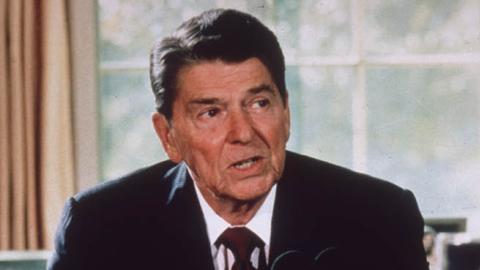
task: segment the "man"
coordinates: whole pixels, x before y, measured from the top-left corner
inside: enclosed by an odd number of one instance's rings
[[[170,160],[138,171],[79,194],[69,200],[57,233],[55,250],[49,263],[49,269],[397,269],[405,270],[427,269],[422,243],[423,221],[413,196],[410,192],[383,181],[307,157],[285,151],[285,146],[289,136],[290,122],[288,99],[284,76],[285,66],[281,49],[274,34],[251,15],[232,10],[210,10],[182,24],[173,36],[156,43],[152,51],[150,75],[158,111],[152,118],[155,129]]]

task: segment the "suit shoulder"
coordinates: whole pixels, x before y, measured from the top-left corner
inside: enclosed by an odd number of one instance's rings
[[[283,195],[284,201],[284,207],[290,207],[294,209],[303,209],[303,213],[309,213],[308,222],[318,224],[319,232],[328,231],[330,236],[332,231],[339,231],[342,238],[348,231],[356,232],[346,238],[349,242],[357,236],[367,235],[369,243],[393,251],[394,259],[393,265],[398,264],[400,269],[426,269],[424,253],[421,243],[423,232],[423,220],[414,196],[411,192],[389,182],[312,158],[293,153],[288,153],[287,157],[283,182],[279,182],[278,194]],[[365,241],[360,238],[359,242]]]
[[[157,200],[168,195],[162,196],[169,192],[170,185],[165,176],[176,164],[170,161],[164,161],[153,165],[139,169],[121,177],[100,183],[93,187],[80,192],[73,197],[77,205],[81,205],[85,209],[91,209],[112,208],[120,206],[131,205],[146,203],[156,198]]]
[[[354,221],[369,226],[376,226],[379,230],[383,226],[396,230],[400,224],[412,224],[404,227],[416,227],[410,230],[416,234],[423,231],[422,219],[414,195],[409,191],[389,182],[364,174],[352,171],[329,163],[293,153],[289,153],[287,160],[290,167],[285,169],[287,174],[285,181],[281,190],[294,200],[301,201],[301,205],[319,214],[329,213],[334,216],[345,216]]]
[[[370,194],[379,192],[383,194],[398,193],[403,193],[404,189],[390,182],[365,174],[353,171],[349,169],[307,156],[288,151],[285,169],[286,178],[295,181],[301,181],[301,185],[309,189],[321,188],[326,189],[332,189],[340,191],[359,193],[365,192]]]

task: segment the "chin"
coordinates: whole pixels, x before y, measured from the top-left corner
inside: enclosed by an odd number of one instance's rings
[[[250,194],[246,195],[242,194],[233,194],[235,195],[231,196],[235,201],[242,202],[252,202],[262,199],[264,194]]]
[[[270,185],[266,185],[266,183],[258,184],[259,185],[245,183],[247,184],[245,185],[234,187],[234,192],[231,193],[232,197],[240,201],[252,201],[263,198],[270,190],[273,183]]]

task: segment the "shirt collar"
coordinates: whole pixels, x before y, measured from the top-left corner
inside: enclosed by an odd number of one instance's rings
[[[273,208],[276,192],[276,185],[273,185],[267,197],[254,216],[245,226],[259,236],[263,240],[266,245],[270,245],[271,224],[273,212]],[[218,237],[229,227],[237,227],[230,224],[217,214],[213,210],[206,201],[199,189],[195,181],[193,180],[196,193],[203,213],[207,229],[210,245],[213,246]]]

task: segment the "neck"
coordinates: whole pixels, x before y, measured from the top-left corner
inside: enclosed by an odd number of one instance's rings
[[[254,216],[265,200],[268,194],[266,194],[259,198],[253,200],[243,201],[236,200],[232,198],[220,197],[217,196],[211,192],[200,187],[199,189],[205,199],[205,200],[214,211],[227,222],[232,225],[244,225],[248,223]]]

